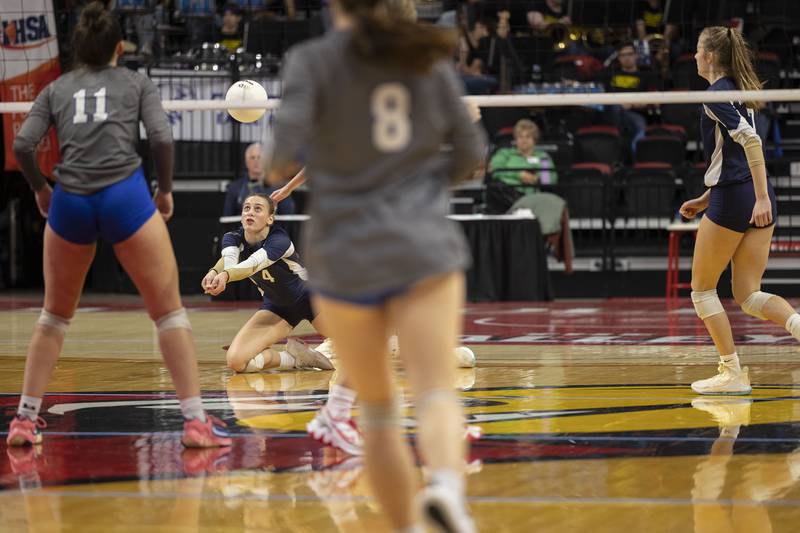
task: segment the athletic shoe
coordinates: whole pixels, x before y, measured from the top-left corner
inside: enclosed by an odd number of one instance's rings
[[[479,440],[483,436],[483,432],[481,427],[476,425],[465,425],[465,431],[464,438],[469,442],[473,442]]]
[[[358,456],[363,455],[363,439],[361,434],[356,425],[352,419],[337,419],[332,417],[329,413],[327,407],[322,407],[317,413],[313,420],[307,424],[307,430],[310,436],[321,443],[331,446],[351,455]]]
[[[325,340],[313,349],[320,353],[321,353],[329,359],[337,358],[332,338],[325,338]]]
[[[718,365],[718,374],[714,377],[693,382],[691,387],[696,393],[713,395],[714,394],[744,395],[750,393],[752,389],[750,385],[747,367],[742,368],[741,371],[737,371],[722,363]]]
[[[7,442],[8,446],[20,446],[40,444],[42,441],[42,434],[40,430],[46,427],[46,423],[41,417],[37,417],[34,421],[25,416],[17,414],[10,424]]]
[[[295,338],[287,338],[286,351],[295,358],[295,368],[300,369],[312,368],[324,370],[334,370],[335,368],[328,358],[321,353],[311,348],[304,342]]]
[[[199,448],[222,447],[230,446],[232,442],[226,429],[226,424],[218,418],[207,414],[205,423],[196,418],[184,420],[184,432],[181,441],[184,446],[188,448]]]
[[[477,529],[470,515],[463,497],[442,483],[433,483],[426,486],[420,493],[419,499],[425,519],[440,531],[450,533],[475,533]]]
[[[691,403],[692,407],[709,413],[719,425],[721,427],[726,427],[746,425],[750,424],[750,408],[753,400],[746,398],[696,398]]]

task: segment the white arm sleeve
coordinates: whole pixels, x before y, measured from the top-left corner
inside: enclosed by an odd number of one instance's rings
[[[236,265],[239,261],[240,251],[238,247],[234,246],[230,246],[225,248],[220,252],[224,261],[224,269],[230,268]]]

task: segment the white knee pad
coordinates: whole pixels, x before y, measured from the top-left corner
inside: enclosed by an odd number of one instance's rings
[[[177,310],[167,314],[156,320],[155,324],[159,333],[172,329],[180,328],[190,330],[192,329],[185,308],[181,308]]]
[[[431,406],[434,402],[444,401],[448,402],[459,403],[459,398],[455,391],[450,389],[443,389],[432,389],[422,394],[415,400],[417,416],[418,417]]]
[[[65,335],[70,325],[71,320],[50,313],[43,308],[39,318],[36,323],[41,326],[45,326],[54,329],[62,335]]]
[[[718,297],[717,290],[715,289],[705,291],[691,291],[691,298],[698,316],[702,320],[717,314],[724,313],[724,309]]]
[[[766,302],[774,295],[772,294],[760,291],[757,291],[750,294],[746,300],[741,305],[742,310],[746,313],[762,320],[769,320],[763,315],[762,310]]]

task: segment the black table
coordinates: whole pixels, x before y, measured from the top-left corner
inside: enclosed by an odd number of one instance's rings
[[[469,301],[518,301],[551,300],[553,296],[547,264],[547,255],[538,220],[510,215],[486,216],[482,215],[452,215],[452,219],[459,221],[464,231],[473,255],[473,265],[467,273],[467,297]],[[277,223],[284,227],[297,248],[302,251],[302,224],[309,218],[305,215],[277,216]],[[236,288],[232,287],[220,296],[224,299],[261,299],[252,283],[238,283]],[[220,235],[238,226],[240,217],[221,217],[220,222]]]

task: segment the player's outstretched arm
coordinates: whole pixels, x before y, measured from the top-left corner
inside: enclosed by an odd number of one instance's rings
[[[305,166],[285,185],[271,194],[270,197],[276,204],[288,197],[293,191],[306,182],[307,178],[305,174]]]

